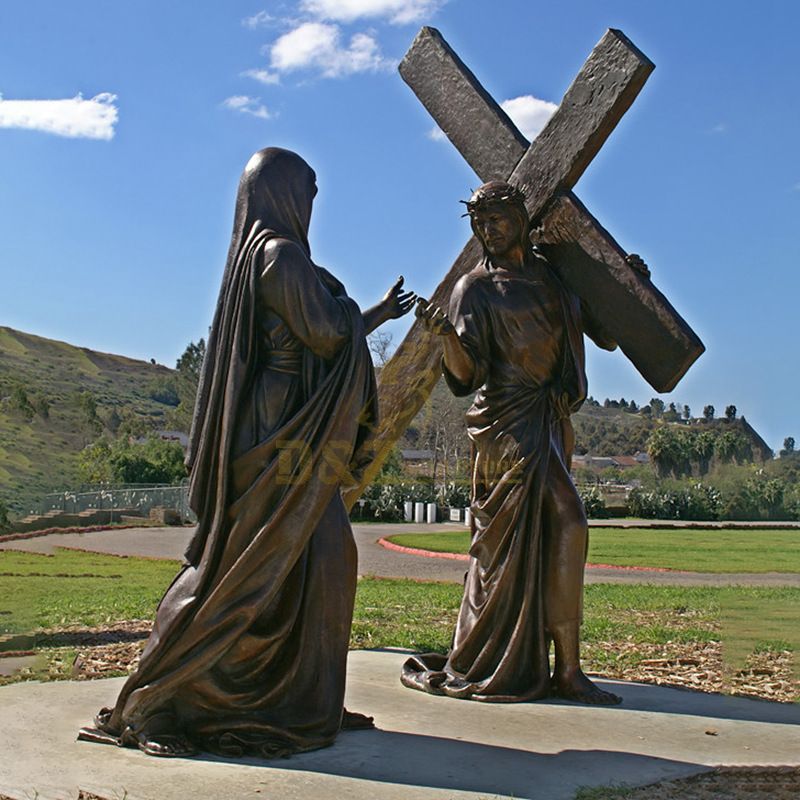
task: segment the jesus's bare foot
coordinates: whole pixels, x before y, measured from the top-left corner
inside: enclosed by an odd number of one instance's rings
[[[622,698],[610,692],[604,691],[591,681],[579,668],[564,675],[554,675],[551,686],[553,696],[572,701],[592,705],[616,705],[622,703]]]
[[[357,712],[351,712],[344,708],[342,717],[341,728],[343,730],[375,729],[374,718]]]

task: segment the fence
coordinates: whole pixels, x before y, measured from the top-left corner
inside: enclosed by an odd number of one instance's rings
[[[76,513],[87,510],[119,509],[136,510],[146,517],[152,508],[163,507],[175,509],[184,520],[197,521],[188,504],[188,484],[177,485],[141,485],[137,484],[114,487],[99,487],[95,489],[52,493],[45,495],[39,503],[38,514],[44,514],[50,511],[62,511],[66,513]]]

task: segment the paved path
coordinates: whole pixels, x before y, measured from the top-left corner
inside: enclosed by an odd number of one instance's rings
[[[238,761],[202,756],[192,759],[154,759],[132,750],[75,741],[76,732],[103,705],[112,704],[124,679],[13,685],[0,688],[0,791],[16,799],[76,797],[78,787],[112,798],[135,800],[184,800],[188,798],[263,798],[287,800],[342,798],[349,800],[471,800],[512,797],[521,800],[572,800],[578,787],[623,783],[639,785],[701,772],[713,765],[800,765],[800,707],[637,684],[601,681],[625,699],[622,707],[581,707],[557,702],[486,704],[436,697],[402,688],[398,679],[403,652],[354,651],[349,656],[347,707],[375,715],[378,730],[343,733],[331,748],[275,761],[244,759]]]
[[[136,528],[83,533],[50,534],[36,538],[0,543],[0,548],[52,554],[57,546],[112,554],[172,559],[180,559],[192,534],[192,528]],[[359,571],[361,575],[457,582],[463,582],[466,566],[465,562],[405,554],[388,550],[376,543],[380,538],[403,532],[419,531],[421,526],[401,524],[353,525],[359,556]],[[597,568],[586,568],[586,583],[624,583],[696,586],[754,585],[763,586],[800,586],[800,573],[741,573],[725,574],[670,571],[666,572]],[[426,533],[460,529],[457,524],[441,523],[423,526]]]

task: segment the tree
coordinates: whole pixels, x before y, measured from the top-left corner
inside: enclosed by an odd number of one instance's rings
[[[736,419],[737,413],[737,409],[735,405],[728,405],[725,410],[725,416],[726,420],[730,422]]]
[[[684,404],[682,413],[683,417],[684,420],[689,421],[691,418],[691,414],[690,407],[686,404]]]
[[[790,436],[785,438],[783,444],[783,448],[780,452],[780,457],[786,457],[792,455],[795,451],[795,438]]]
[[[741,432],[734,430],[726,430],[716,438],[715,447],[715,455],[721,463],[727,463],[735,460],[738,463],[745,463],[752,459],[752,453],[749,440]]]
[[[419,428],[419,444],[433,452],[433,459],[431,476],[435,481],[440,478],[439,469],[441,465],[441,480],[445,483],[453,477],[459,477],[463,459],[467,454],[469,446],[464,415],[464,401],[454,396],[440,380],[422,410]]]
[[[391,334],[377,330],[367,335],[367,341],[369,349],[373,357],[373,362],[377,368],[381,368],[387,363],[392,353],[392,344],[393,338]]]
[[[9,510],[7,504],[0,498],[0,532],[5,531],[9,526]]]
[[[78,412],[81,423],[90,435],[95,435],[99,434],[103,427],[102,421],[100,419],[97,412],[97,402],[91,391],[85,390],[74,393],[72,397],[73,403]]]
[[[702,476],[708,473],[710,463],[715,451],[716,434],[710,430],[703,430],[694,436],[693,441],[693,449],[694,459],[698,466],[698,473]]]
[[[102,483],[177,483],[186,477],[183,448],[178,442],[162,440],[154,435],[142,442],[133,442],[123,439],[112,441],[104,436],[82,450],[78,460],[79,475],[84,482],[93,484]]]
[[[176,370],[181,374],[187,376],[192,376],[197,381],[199,378],[206,352],[206,344],[204,338],[200,338],[197,343],[191,342],[189,343],[183,353],[178,359],[176,363]]]
[[[176,363],[175,388],[177,392],[178,401],[176,407],[167,414],[167,421],[170,426],[178,430],[186,432],[190,430],[193,417],[199,378],[206,351],[206,341],[202,338],[196,343],[190,342]]]
[[[668,425],[659,425],[650,435],[647,441],[647,452],[660,477],[665,478],[670,474],[674,474],[677,470],[680,459],[679,447],[673,431]]]
[[[703,419],[708,422],[713,420],[715,416],[715,410],[714,406],[709,404],[709,405],[704,406],[703,413]]]
[[[669,405],[668,410],[663,413],[663,419],[668,422],[676,422],[679,420],[679,416],[676,405],[673,401]]]
[[[26,422],[30,422],[33,418],[35,414],[35,409],[29,398],[26,388],[21,383],[15,383],[12,386],[9,396],[5,398],[4,403],[11,412],[20,415]]]
[[[664,401],[659,398],[651,398],[649,405],[650,405],[652,416],[654,418],[660,418],[664,411],[665,406]]]

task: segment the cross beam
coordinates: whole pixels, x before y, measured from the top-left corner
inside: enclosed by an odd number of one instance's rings
[[[655,66],[619,31],[609,30],[595,47],[544,130],[531,145],[434,28],[423,27],[400,65],[400,73],[482,180],[508,179],[525,190],[527,212],[544,230],[540,245],[564,283],[589,304],[594,315],[656,391],[670,391],[705,348],[699,339],[653,284],[626,264],[625,252],[570,191],[637,95]],[[376,457],[361,486],[350,492],[346,499],[351,505],[376,472],[385,456],[422,406],[440,377],[441,346],[438,340],[416,321],[396,352],[380,373],[379,388],[382,417],[370,444]],[[430,300],[446,309],[455,282],[481,259],[482,249],[472,236]]]

